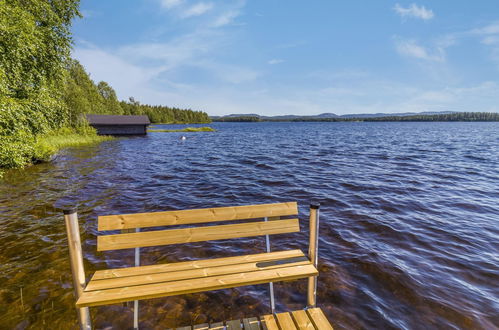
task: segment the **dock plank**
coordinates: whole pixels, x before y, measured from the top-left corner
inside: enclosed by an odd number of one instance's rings
[[[273,315],[269,314],[270,315],[265,315],[261,317],[260,317],[262,324],[262,328],[265,330],[280,330],[276,321]]]
[[[251,317],[253,318],[247,318],[243,319],[243,322],[244,330],[260,330],[260,326],[257,318],[255,317]]]
[[[332,330],[333,330],[333,328],[329,321],[327,319],[323,312],[320,308],[311,308],[307,310],[308,315],[309,315],[311,320],[314,324],[317,329]]]
[[[278,323],[280,329],[292,330],[296,330],[297,329],[292,318],[290,314],[286,312],[287,313],[277,313],[276,316]]]
[[[241,321],[239,320],[229,320],[231,321],[227,321],[226,324],[227,330],[240,330],[241,328]]]
[[[315,328],[307,313],[303,310],[299,310],[291,312],[292,316],[294,319],[295,323],[300,330],[314,330]]]
[[[314,329],[322,330],[333,329],[331,325],[320,308],[312,308],[307,310],[301,310],[293,311],[290,313],[279,313],[274,315],[270,314],[261,316],[258,318],[254,317],[237,320],[226,321],[227,329],[234,329],[255,330],[259,329],[268,330],[286,330],[303,329],[310,330]],[[223,330],[225,329],[223,321],[216,323],[211,323],[208,329],[215,330]],[[193,329],[198,329],[196,325]],[[191,327],[186,327],[186,329],[191,329]]]
[[[224,323],[222,322],[219,322],[215,323],[211,323],[210,326],[210,328],[208,329],[213,330],[224,330],[225,328]]]

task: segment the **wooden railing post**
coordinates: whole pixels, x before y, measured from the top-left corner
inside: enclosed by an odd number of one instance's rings
[[[138,330],[139,328],[138,323],[139,325],[139,302],[140,301],[136,300],[134,302],[134,327],[133,325],[134,330]],[[141,266],[140,265],[140,247],[136,247],[135,250],[135,267]],[[136,232],[140,232],[140,228],[136,228],[135,231]]]
[[[72,273],[73,283],[76,300],[81,296],[85,287],[86,283],[82,252],[78,219],[76,209],[66,209],[63,210],[67,234],[71,269]],[[77,309],[80,329],[85,330],[91,330],[91,322],[89,308],[87,307]]]
[[[273,315],[275,312],[275,302],[274,291],[273,282],[270,282],[269,285],[270,300],[271,312]],[[265,237],[266,241],[266,252],[269,253],[271,252],[270,239],[270,235],[266,235]],[[264,220],[266,222],[268,221],[268,217],[265,217]]]
[[[315,202],[310,204],[310,213],[309,230],[310,234],[309,241],[309,246],[308,257],[313,264],[317,269],[318,263],[318,247],[319,225],[319,212],[320,204]],[[309,308],[316,306],[317,279],[318,277],[314,276],[308,278],[307,304]]]

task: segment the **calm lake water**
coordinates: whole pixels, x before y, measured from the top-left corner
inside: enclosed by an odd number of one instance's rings
[[[65,329],[75,326],[76,316],[63,217],[56,207],[78,204],[87,276],[97,269],[133,265],[133,251],[96,253],[96,215],[275,202],[298,201],[302,232],[290,235],[272,236],[272,250],[300,248],[306,251],[308,244],[308,205],[311,200],[321,201],[319,304],[337,329],[499,329],[499,123],[214,123],[216,133],[151,133],[146,137],[124,138],[89,147],[65,150],[53,163],[33,166],[23,171],[10,171],[0,186],[0,328]],[[248,287],[145,301],[141,302],[140,320],[142,329],[155,329],[268,313],[267,284]],[[264,251],[264,238],[243,239],[143,249],[143,264],[260,252]],[[114,327],[126,329],[132,326],[132,303],[91,309],[96,328]],[[306,302],[306,280],[275,285],[279,311],[302,308]],[[178,138],[183,134],[188,137],[184,142]]]

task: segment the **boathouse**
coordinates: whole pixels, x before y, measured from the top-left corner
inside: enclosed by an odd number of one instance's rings
[[[150,123],[150,121],[147,115],[101,115],[89,114],[85,116],[90,125],[96,129],[99,135],[143,135],[147,134],[147,128]]]

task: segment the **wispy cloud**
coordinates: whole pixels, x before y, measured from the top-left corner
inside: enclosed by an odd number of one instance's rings
[[[176,7],[180,5],[185,1],[181,0],[161,0],[160,4],[161,4],[162,7],[166,9],[170,9]]]
[[[234,19],[240,15],[240,11],[239,9],[235,9],[233,10],[229,10],[225,12],[224,12],[217,17],[213,23],[212,26],[216,27],[220,27],[232,23]]]
[[[498,22],[494,22],[490,24],[483,27],[474,29],[470,31],[471,33],[481,35],[495,35],[499,34],[499,20]]]
[[[442,46],[437,46],[434,50],[430,51],[426,48],[420,45],[414,40],[410,40],[396,39],[396,49],[398,53],[404,56],[426,61],[441,62],[445,62],[445,48]]]
[[[282,63],[285,61],[281,59],[272,59],[267,62],[269,65],[273,65],[277,64]]]
[[[209,11],[214,7],[213,3],[207,2],[199,2],[185,9],[180,15],[181,18],[186,18],[203,15]]]
[[[274,88],[262,89],[261,84],[247,85],[242,89],[239,85],[261,78],[259,71],[248,68],[216,62],[211,58],[200,54],[195,41],[204,40],[210,38],[192,35],[190,42],[184,42],[181,56],[170,52],[153,66],[144,63],[150,62],[150,58],[146,56],[150,51],[160,53],[166,50],[172,50],[179,40],[173,40],[167,45],[152,45],[131,46],[118,52],[96,48],[87,44],[84,48],[76,48],[73,55],[92,73],[92,78],[97,81],[102,80],[108,81],[117,91],[119,98],[126,99],[130,96],[134,96],[142,102],[192,108],[206,111],[212,115],[256,112],[272,115],[285,114],[317,114],[330,111],[337,114],[356,113],[442,111],[446,110],[459,111],[499,111],[499,90],[499,83],[491,81],[454,87],[416,87],[409,83],[381,79],[375,74],[353,72],[329,73],[335,79],[327,79],[322,88],[304,88],[300,85],[290,85],[281,91]],[[176,75],[170,75],[175,69],[194,62],[199,69],[209,73],[227,83],[221,84],[208,84],[184,83],[175,80]],[[201,47],[208,55],[219,45],[215,43]],[[130,56],[134,50],[140,51],[136,58]]]
[[[194,3],[187,0],[159,0],[160,6],[171,14],[180,19],[184,19],[206,15],[205,26],[208,28],[219,28],[234,23],[235,19],[241,15],[242,9],[246,5],[246,0],[242,0],[232,1],[228,3],[203,1]]]
[[[479,38],[481,43],[488,49],[490,58],[496,65],[497,69],[499,69],[499,20],[482,27],[470,30],[465,34],[468,35],[475,36]]]
[[[461,66],[451,65],[456,58],[450,55],[452,45],[469,41],[481,51],[490,51],[490,59],[497,52],[497,66],[499,70],[499,21],[469,30],[422,38],[395,36],[392,41],[393,51],[413,61],[402,61],[399,65],[410,65],[413,74],[386,77],[380,70],[369,71],[369,67],[357,68],[344,68],[344,64],[333,67],[329,71],[319,64],[307,62],[300,71],[291,71],[297,75],[298,79],[283,79],[280,70],[269,65],[279,65],[295,47],[312,46],[293,35],[284,36],[283,44],[273,46],[270,54],[263,58],[243,56],[237,50],[247,45],[247,37],[252,24],[236,29],[244,19],[251,23],[251,15],[245,15],[244,0],[223,2],[210,0],[155,0],[156,9],[162,8],[161,15],[168,16],[166,27],[152,37],[146,33],[121,45],[113,44],[98,46],[78,41],[73,54],[92,75],[92,79],[108,81],[115,89],[120,100],[133,96],[145,103],[160,104],[204,110],[213,115],[256,112],[271,115],[284,114],[355,113],[455,110],[460,111],[499,111],[499,80],[490,75],[482,81],[467,79],[465,72],[457,71]],[[428,20],[435,16],[432,11],[421,6],[399,6],[399,16]],[[171,29],[172,25],[179,27],[172,36]]]
[[[404,18],[409,17],[416,18],[424,20],[429,20],[433,18],[434,14],[432,10],[431,9],[427,9],[423,6],[419,6],[413,3],[408,7],[403,7],[399,4],[398,3],[394,6],[393,10],[399,15]]]

